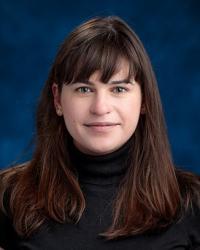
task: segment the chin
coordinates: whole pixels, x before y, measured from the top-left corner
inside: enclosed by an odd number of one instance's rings
[[[107,140],[104,139],[103,141],[101,140],[84,141],[81,143],[80,144],[77,140],[75,143],[76,147],[81,151],[86,154],[95,155],[101,155],[108,154],[113,152],[119,148],[123,145],[123,141],[122,143],[118,142],[119,143],[109,140],[111,139]]]
[[[103,146],[103,145],[100,147],[89,147],[88,149],[88,153],[92,155],[102,155],[111,153],[118,149],[120,146],[114,145],[116,146],[112,145],[114,146]]]

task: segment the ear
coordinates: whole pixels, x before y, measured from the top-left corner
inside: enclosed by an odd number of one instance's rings
[[[58,116],[62,116],[62,109],[59,90],[58,85],[55,83],[53,83],[52,86],[52,91],[54,99],[54,105],[56,112]]]

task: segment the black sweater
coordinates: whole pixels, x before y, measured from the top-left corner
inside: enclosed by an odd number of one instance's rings
[[[127,151],[129,146],[126,143],[123,147],[113,153],[102,156],[92,156],[86,155],[73,148],[71,153],[73,161],[78,171],[80,185],[86,200],[86,208],[80,220],[77,224],[62,224],[52,221],[45,224],[35,233],[29,239],[21,239],[15,232],[9,219],[1,213],[0,224],[0,246],[7,250],[11,249],[52,250],[105,250],[170,250],[174,249],[179,250],[189,249],[196,250],[200,250],[200,211],[198,209],[192,213],[188,213],[181,222],[176,223],[159,233],[145,234],[106,242],[105,239],[97,234],[104,232],[111,224],[112,202],[117,192],[120,181],[124,175],[126,170],[126,161]]]

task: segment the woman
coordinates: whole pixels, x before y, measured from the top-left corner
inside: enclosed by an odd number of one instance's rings
[[[195,175],[176,169],[172,160],[158,88],[150,62],[143,46],[136,34],[124,21],[117,17],[94,18],[76,28],[66,39],[59,50],[42,93],[37,112],[37,130],[35,151],[31,161],[7,170],[1,173],[1,219],[0,223],[1,235],[0,245],[6,249],[80,249],[84,250],[95,249],[146,249],[161,250],[178,249],[200,249],[200,180]]]

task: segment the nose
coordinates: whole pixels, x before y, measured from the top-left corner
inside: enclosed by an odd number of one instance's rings
[[[97,94],[93,96],[93,99],[90,106],[90,112],[95,115],[99,115],[99,116],[107,114],[111,112],[111,103],[109,97],[104,93],[95,93]]]

